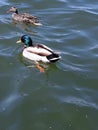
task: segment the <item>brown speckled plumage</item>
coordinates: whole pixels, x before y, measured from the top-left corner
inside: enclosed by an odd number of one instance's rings
[[[17,8],[13,7],[11,7],[8,12],[13,12],[12,16],[13,20],[18,21],[16,22],[21,22],[29,24],[37,25],[41,25],[41,23],[40,23],[38,18],[35,16],[29,15],[31,14],[25,13],[19,14]]]

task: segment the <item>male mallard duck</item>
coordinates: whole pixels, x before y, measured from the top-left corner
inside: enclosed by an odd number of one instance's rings
[[[39,64],[40,61],[46,63],[56,62],[57,61],[61,58],[58,54],[48,47],[42,44],[40,44],[34,45],[32,39],[27,35],[23,35],[20,40],[19,39],[16,43],[24,42],[22,43],[24,43],[24,48],[22,54],[24,57],[32,61],[35,61],[38,69],[41,71],[39,72],[43,72],[44,71],[43,69]]]
[[[13,20],[18,21],[16,22],[21,22],[29,24],[40,25],[41,25],[41,24],[36,16],[33,16],[27,13],[20,14],[18,13],[18,9],[16,7],[12,7],[9,9],[10,10],[6,12],[13,12],[12,16]]]

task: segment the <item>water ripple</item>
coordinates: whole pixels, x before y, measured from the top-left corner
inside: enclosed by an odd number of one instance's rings
[[[96,103],[89,101],[88,101],[84,99],[79,98],[71,96],[65,97],[61,96],[63,97],[58,97],[61,102],[70,103],[68,104],[73,104],[83,107],[89,107],[94,108],[98,110],[98,105]]]
[[[1,0],[0,3],[0,7],[1,7],[5,5],[10,5],[9,2],[5,2],[8,0],[2,0],[4,1]]]
[[[16,48],[15,49],[12,47],[7,47],[9,48],[0,49],[0,56],[5,56],[10,57],[8,56],[13,56],[14,52],[15,52]]]
[[[12,94],[11,92],[11,95],[10,95],[4,99],[4,100],[0,102],[0,112],[7,111],[5,110],[10,111],[14,108],[12,107],[15,107],[16,102],[19,102],[19,100],[21,97],[19,94],[15,93]]]

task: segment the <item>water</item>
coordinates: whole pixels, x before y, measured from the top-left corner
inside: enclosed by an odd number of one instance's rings
[[[1,0],[0,3],[0,85],[0,130],[98,130],[98,5],[98,1],[80,0],[31,0],[21,0],[20,2],[16,1],[8,0]],[[59,52],[62,58],[61,60],[54,64],[44,65],[46,69],[44,74],[39,72],[36,67],[27,67],[32,64],[23,59],[21,52],[22,45],[17,45],[16,42],[22,34],[27,34],[31,36],[34,42],[38,42],[46,45]],[[41,22],[43,25],[39,27],[19,25],[12,22],[11,18],[11,14],[7,14],[6,11],[12,6],[16,6],[20,12],[28,12],[34,15],[39,17]]]

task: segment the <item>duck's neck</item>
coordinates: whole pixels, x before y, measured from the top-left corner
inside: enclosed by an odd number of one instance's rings
[[[16,9],[15,13],[18,14],[18,10]]]
[[[34,45],[33,44],[29,45],[31,44],[27,45],[24,45],[24,48],[30,47],[34,47]]]

